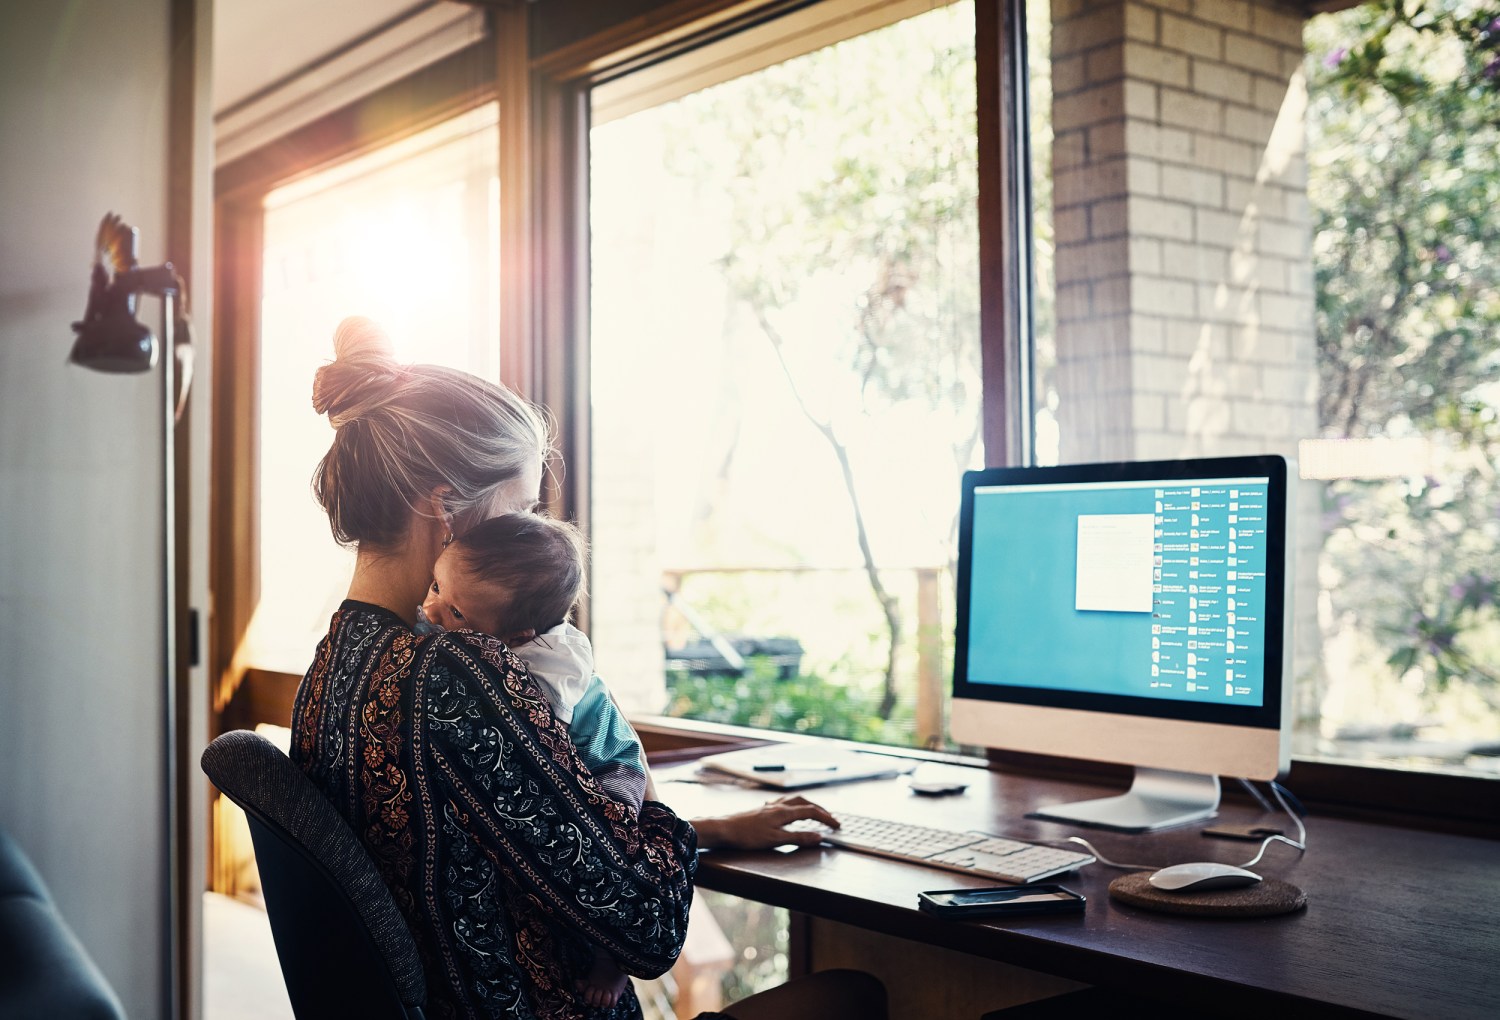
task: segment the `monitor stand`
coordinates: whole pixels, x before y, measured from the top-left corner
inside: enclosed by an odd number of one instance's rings
[[[1031,813],[1028,817],[1065,822],[1130,833],[1152,832],[1214,818],[1221,794],[1218,775],[1207,775],[1137,767],[1131,789],[1121,796],[1051,806]]]

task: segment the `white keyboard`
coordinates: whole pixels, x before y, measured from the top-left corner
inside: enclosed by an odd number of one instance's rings
[[[1094,855],[1024,842],[975,831],[963,832],[939,829],[851,814],[836,814],[842,828],[833,831],[812,820],[793,823],[789,829],[821,832],[824,842],[847,849],[1007,882],[1030,883],[1066,872],[1096,861]]]

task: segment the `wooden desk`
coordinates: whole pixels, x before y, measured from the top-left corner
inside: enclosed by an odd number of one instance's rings
[[[1379,1015],[1456,1018],[1500,1016],[1500,842],[1312,817],[1307,854],[1274,845],[1256,870],[1301,886],[1310,898],[1307,910],[1283,917],[1245,920],[1207,919],[1151,913],[1110,900],[1107,885],[1122,872],[1095,863],[1060,881],[1090,898],[1083,916],[1034,916],[996,922],[953,923],[932,918],[914,909],[918,891],[992,884],[956,874],[823,846],[789,852],[708,851],[700,858],[699,885],[860,929],[1088,984],[1120,987],[1211,1015]],[[943,765],[922,765],[922,779],[956,776],[972,785],[964,796],[935,799],[913,796],[902,779],[826,787],[808,793],[828,808],[956,829],[975,828],[1039,840],[1082,834],[1111,859],[1165,864],[1196,860],[1242,863],[1257,845],[1204,838],[1196,828],[1142,837],[1090,831],[1024,818],[1036,806],[1109,794],[1107,789]],[[728,813],[762,803],[766,791],[691,784],[692,765],[657,774],[661,796],[687,817]],[[1248,822],[1260,817],[1257,809],[1228,805],[1220,818]]]

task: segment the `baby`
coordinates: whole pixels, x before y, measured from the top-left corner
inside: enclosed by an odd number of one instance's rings
[[[566,725],[581,760],[610,796],[639,810],[647,787],[644,756],[638,739],[593,668],[591,645],[584,634],[565,621],[584,588],[584,543],[576,527],[535,513],[510,513],[487,520],[452,541],[434,566],[434,580],[418,614],[425,623],[445,629],[467,629],[498,636],[525,662],[545,693],[558,719]],[[596,947],[591,972],[584,978],[579,994],[591,1007],[614,1007],[628,980],[606,952]]]

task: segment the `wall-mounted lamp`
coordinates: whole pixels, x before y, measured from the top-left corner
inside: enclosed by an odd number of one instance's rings
[[[150,371],[157,365],[159,349],[157,339],[150,328],[136,318],[137,298],[142,294],[155,295],[163,299],[163,344],[173,351],[167,365],[167,392],[175,395],[173,419],[180,416],[190,384],[192,359],[191,329],[184,311],[186,296],[184,283],[170,262],[146,269],[137,264],[138,231],[114,214],[106,214],[99,227],[89,295],[83,319],[71,325],[77,336],[68,360],[89,369],[111,373],[138,373]]]
[[[136,318],[137,298],[144,293],[159,296],[163,302],[162,345],[170,351],[163,361],[162,404],[163,497],[163,616],[165,763],[163,780],[166,859],[164,918],[165,958],[168,962],[168,987],[176,994],[183,928],[180,905],[184,838],[179,793],[180,756],[178,721],[179,684],[175,426],[185,403],[191,377],[192,353],[188,320],[181,310],[186,301],[185,284],[170,262],[152,268],[137,265],[138,232],[115,214],[106,214],[98,230],[89,296],[83,319],[71,325],[77,335],[68,360],[86,368],[109,373],[141,373],[153,370],[159,359],[159,344],[151,329]]]

